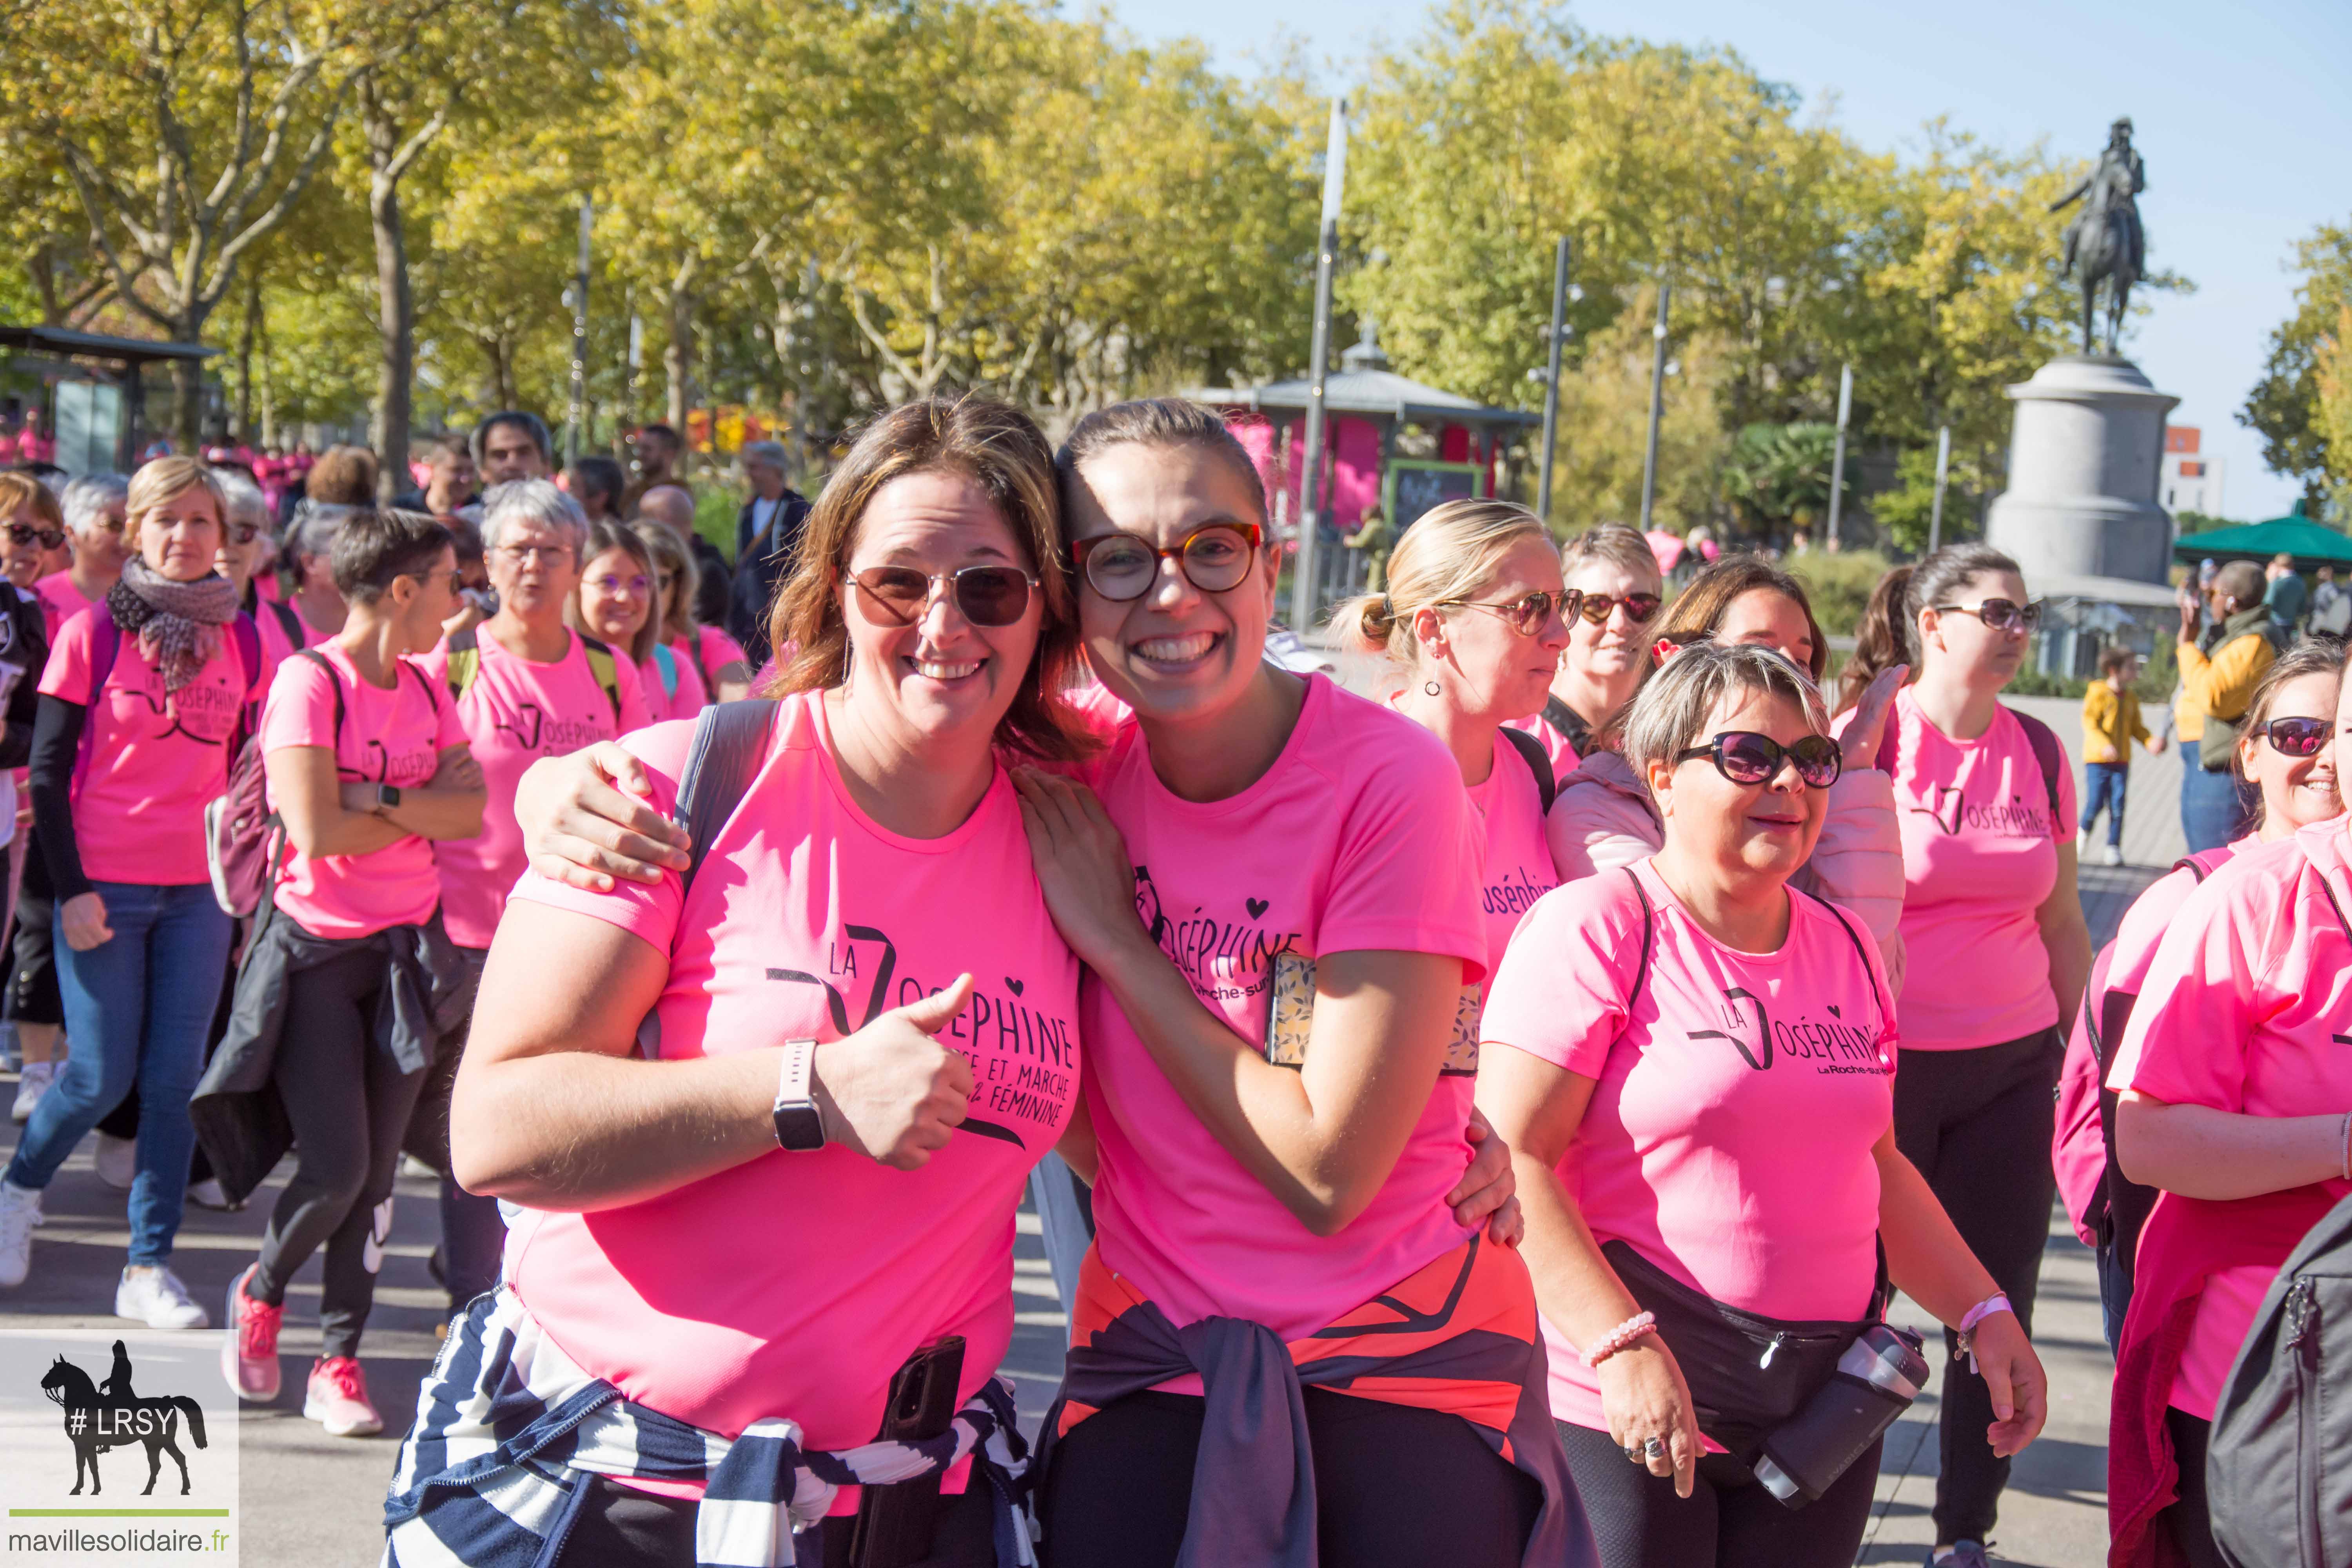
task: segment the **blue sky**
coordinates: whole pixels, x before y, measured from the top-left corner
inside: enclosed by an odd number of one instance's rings
[[[1938,114],[1993,142],[2018,148],[2044,139],[2056,154],[2092,156],[2115,115],[2131,116],[2150,177],[2141,204],[2154,263],[2194,280],[2195,294],[2159,296],[2124,346],[2158,386],[2182,398],[2172,421],[2202,427],[2206,450],[2225,458],[2227,512],[2254,520],[2284,513],[2297,488],[2263,468],[2259,439],[2233,418],[2260,372],[2267,333],[2290,312],[2294,278],[2283,268],[2294,242],[2325,221],[2352,217],[2352,6],[2342,0],[2259,0],[2253,4],[2058,0],[1971,0],[1947,7],[1843,0],[1780,0],[1770,6],[1721,0],[1587,0],[1573,15],[1593,32],[1735,47],[1768,77],[1791,84],[1862,142],[1877,150],[1916,147],[1919,125]],[[1426,12],[1417,0],[1110,0],[1118,19],[1145,38],[1202,37],[1228,68],[1247,70],[1286,37],[1302,39],[1336,88],[1376,40],[1410,38]]]

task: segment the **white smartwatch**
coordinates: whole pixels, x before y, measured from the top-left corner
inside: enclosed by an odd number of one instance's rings
[[[812,1095],[814,1056],[817,1042],[813,1039],[796,1039],[786,1042],[777,1094],[772,1110],[773,1129],[780,1148],[792,1152],[814,1152],[824,1148],[826,1142],[821,1112]]]

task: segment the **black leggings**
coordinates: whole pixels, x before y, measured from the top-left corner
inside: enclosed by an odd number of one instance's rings
[[[2164,1416],[2178,1463],[2177,1500],[2160,1514],[2155,1527],[2168,1531],[2189,1568],[2228,1568],[2212,1535],[2205,1474],[2211,1424],[2174,1408],[2168,1408]]]
[[[1303,1393],[1315,1472],[1320,1561],[1328,1568],[1517,1568],[1542,1503],[1540,1487],[1494,1451],[1468,1423],[1456,1415],[1310,1387]],[[1173,1568],[1184,1533],[1205,1404],[1200,1397],[1147,1391],[1116,1402],[1082,1422],[1055,1448],[1041,1507],[1045,1568]]]
[[[2029,1332],[2054,1188],[2051,1152],[2054,1118],[2054,1091],[2063,1055],[2063,1040],[2055,1027],[2017,1041],[1971,1049],[1906,1051],[1901,1058],[1895,1083],[1895,1126],[1898,1148],[1919,1169],[1966,1243],[1993,1278]],[[1959,1352],[1957,1335],[1947,1330],[1939,1436],[1940,1465],[1933,1518],[1938,1545],[1989,1537],[2011,1462],[1995,1456],[1985,1434],[1994,1418],[1987,1384]]]
[[[1607,1431],[1556,1422],[1599,1547],[1601,1568],[1850,1568],[1868,1522],[1879,1468],[1880,1444],[1873,1443],[1821,1498],[1800,1510],[1783,1506],[1733,1456],[1715,1453],[1700,1459],[1691,1498],[1677,1498],[1672,1477],[1660,1478],[1628,1459]]]
[[[560,1568],[676,1568],[696,1563],[695,1502],[640,1492],[600,1476],[593,1479],[554,1563]],[[975,1479],[970,1490],[943,1500],[931,1554],[909,1568],[995,1568],[992,1501],[989,1487]],[[848,1568],[854,1522],[849,1516],[828,1519],[818,1530],[821,1568]],[[803,1561],[808,1561],[806,1538],[795,1544]]]
[[[426,1072],[403,1073],[390,1054],[373,1041],[372,1023],[390,976],[383,951],[372,944],[288,975],[283,1037],[271,1076],[292,1128],[299,1164],[272,1215],[249,1295],[269,1305],[280,1305],[291,1277],[323,1244],[325,1261],[320,1313],[324,1357],[354,1356],[370,1311],[402,1141]]]

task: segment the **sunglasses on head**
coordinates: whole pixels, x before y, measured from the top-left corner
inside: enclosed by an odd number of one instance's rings
[[[1747,787],[1767,784],[1777,776],[1785,763],[1793,763],[1801,783],[1813,789],[1826,789],[1834,784],[1842,773],[1843,755],[1836,742],[1822,735],[1809,735],[1786,747],[1764,734],[1736,731],[1718,733],[1707,744],[1687,748],[1675,754],[1676,763],[1709,757],[1723,778]]]
[[[1576,617],[1582,596],[1577,590],[1564,590],[1557,595],[1549,591],[1536,591],[1512,601],[1496,605],[1468,600],[1437,601],[1439,606],[1474,607],[1499,614],[1521,637],[1538,636],[1556,607],[1564,621]]]
[[[877,624],[903,626],[915,623],[928,607],[935,585],[943,584],[962,616],[976,626],[1001,627],[1017,623],[1024,613],[1038,580],[1015,566],[979,564],[933,575],[906,565],[874,567],[851,574],[850,581],[875,612]]]
[[[1161,560],[1174,560],[1187,583],[1205,593],[1223,593],[1237,587],[1247,576],[1264,537],[1256,524],[1219,522],[1197,528],[1173,546],[1164,548],[1145,538],[1126,532],[1105,533],[1077,540],[1071,546],[1074,563],[1087,584],[1104,599],[1127,603],[1145,596],[1157,581]]]
[[[65,537],[63,532],[55,529],[11,523],[6,530],[10,540],[15,545],[23,546],[37,542],[44,550],[54,550],[64,544]]]
[[[2273,749],[2284,755],[2304,759],[2318,754],[2332,736],[2335,726],[2331,720],[2307,717],[2290,717],[2270,721],[2263,732]]]
[[[1597,626],[1606,623],[1618,606],[1622,605],[1630,623],[1638,626],[1645,624],[1656,616],[1663,603],[1661,595],[1654,594],[1636,594],[1614,596],[1602,595],[1582,594],[1578,612],[1587,623]]]
[[[2031,632],[2038,626],[2044,616],[2044,604],[2039,600],[2021,605],[2003,598],[1989,598],[1975,605],[1947,604],[1931,606],[1939,613],[1954,611],[1976,616],[1988,629],[2002,632],[2017,629]]]

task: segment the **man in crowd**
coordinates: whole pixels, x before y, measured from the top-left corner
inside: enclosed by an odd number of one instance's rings
[[[2309,598],[2306,585],[2295,569],[2292,555],[2283,552],[2273,557],[2265,574],[2267,584],[2263,601],[2271,612],[2273,638],[2282,648],[2293,640]]]
[[[655,423],[642,426],[633,440],[637,475],[625,496],[623,510],[625,516],[634,514],[644,495],[658,487],[683,485],[679,466],[684,442],[675,429],[666,424]]]
[[[759,441],[745,446],[741,459],[753,493],[738,515],[738,553],[731,591],[720,621],[748,653],[755,668],[771,656],[765,625],[778,580],[791,572],[812,504],[787,485],[786,449],[779,441]]]
[[[395,508],[425,512],[445,519],[454,515],[459,508],[479,501],[477,467],[468,437],[461,432],[446,431],[434,438],[426,451],[431,478],[421,489],[410,489],[394,498]]]
[[[505,411],[490,416],[477,429],[474,439],[475,454],[484,489],[517,479],[551,478],[551,440],[544,422],[533,414],[519,411]]]
[[[728,626],[729,584],[733,573],[724,555],[695,529],[695,500],[688,490],[674,484],[658,486],[645,492],[638,500],[636,516],[663,524],[678,536],[694,556],[699,578],[694,606],[697,619],[704,625]]]
[[[625,515],[622,507],[625,486],[620,464],[609,458],[591,456],[581,458],[568,467],[562,484],[580,505],[591,524],[602,521],[621,521]]]

